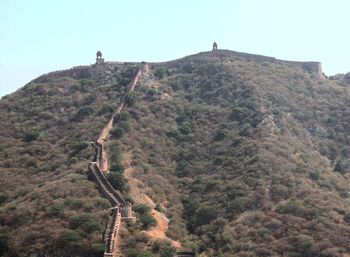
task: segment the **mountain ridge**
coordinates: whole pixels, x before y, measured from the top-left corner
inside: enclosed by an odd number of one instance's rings
[[[169,65],[181,62],[190,59],[198,57],[217,57],[221,58],[236,57],[242,57],[252,61],[269,62],[273,62],[282,63],[290,65],[297,65],[308,70],[315,72],[321,76],[323,72],[322,69],[322,65],[320,62],[312,61],[294,61],[278,59],[274,57],[247,53],[234,51],[230,50],[218,49],[219,50],[205,51],[201,52],[176,59],[168,61],[154,62],[146,62],[150,65]],[[76,73],[77,74],[72,76],[83,76],[92,68],[99,63],[94,63],[96,64],[74,66],[68,69],[54,71],[41,75],[31,81],[36,82],[40,81],[47,76],[51,76],[55,74],[63,76],[69,74],[71,75]],[[136,62],[127,62],[129,61],[121,62],[111,61],[107,61],[99,64],[107,65],[124,64],[139,65],[144,61]]]

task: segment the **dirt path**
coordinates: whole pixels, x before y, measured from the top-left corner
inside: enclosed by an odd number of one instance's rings
[[[169,221],[165,214],[158,211],[154,209],[156,205],[151,198],[147,196],[144,184],[139,180],[135,176],[136,171],[134,167],[131,166],[131,159],[132,155],[131,151],[129,151],[123,155],[123,163],[126,168],[124,172],[125,177],[127,178],[130,186],[130,193],[133,198],[137,204],[146,204],[152,208],[152,213],[153,217],[157,220],[157,226],[146,232],[146,234],[152,238],[159,239],[166,239],[170,241],[174,247],[178,248],[182,247],[181,246],[180,242],[172,240],[166,236],[166,232],[168,229],[168,225]]]

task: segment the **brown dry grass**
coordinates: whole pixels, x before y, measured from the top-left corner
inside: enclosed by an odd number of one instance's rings
[[[128,181],[130,186],[130,190],[129,192],[137,204],[146,204],[152,208],[152,216],[157,220],[157,225],[145,233],[153,239],[169,240],[175,248],[180,248],[181,246],[180,242],[172,240],[165,235],[168,229],[169,219],[165,215],[165,214],[158,211],[154,209],[156,205],[152,199],[145,193],[147,189],[142,182],[138,179],[136,177],[137,170],[131,165],[132,153],[133,152],[129,151],[124,153],[123,160],[123,164],[125,168],[124,174]]]

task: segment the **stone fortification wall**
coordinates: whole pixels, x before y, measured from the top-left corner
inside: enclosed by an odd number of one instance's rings
[[[163,62],[148,62],[148,68],[153,69],[162,66],[167,68],[176,67],[182,67],[183,63],[188,61],[205,60],[223,60],[227,58],[243,58],[249,61],[277,63],[296,66],[313,73],[317,74],[318,76],[322,76],[323,72],[321,62],[304,62],[280,60],[273,57],[239,52],[228,50],[223,50],[210,51],[205,51],[174,60]],[[127,65],[131,65],[135,66],[139,69],[145,66],[146,62],[103,62],[105,63],[83,66],[77,66],[64,70],[55,71],[42,75],[32,81],[38,83],[47,82],[49,78],[66,76],[78,79],[85,78],[104,76],[105,71],[114,66]]]
[[[94,145],[96,148],[96,153],[95,162],[90,162],[89,169],[93,176],[92,176],[101,192],[113,205],[112,214],[109,218],[105,229],[104,238],[106,245],[106,249],[104,253],[104,257],[116,257],[120,255],[118,247],[118,235],[122,217],[128,219],[133,219],[132,212],[132,204],[124,200],[121,193],[117,190],[114,189],[107,179],[103,171],[108,172],[108,163],[107,156],[104,150],[104,144],[109,135],[115,121],[117,117],[123,109],[126,99],[126,94],[117,108],[112,114],[109,120],[95,141]],[[133,92],[142,74],[141,64],[138,62],[138,71],[127,87],[127,92]],[[104,68],[109,63],[102,63],[94,66],[99,70]],[[118,64],[109,64],[109,66],[114,65],[120,65]],[[148,68],[144,66],[144,70],[148,70]],[[144,63],[143,65],[148,65]]]
[[[108,181],[96,163],[97,162],[91,162],[89,168],[93,175],[93,178],[97,184],[102,194],[115,206],[119,206],[120,204],[124,204],[125,202],[120,192],[114,189]]]
[[[324,75],[323,74],[322,64],[319,62],[303,62],[291,61],[279,60],[277,59],[276,61],[281,63],[289,65],[293,65],[298,66],[310,72],[315,73],[320,76]]]
[[[76,66],[69,69],[59,70],[50,72],[42,75],[38,77],[31,81],[35,83],[42,83],[49,82],[53,78],[66,77],[70,77],[76,79],[82,79],[84,78],[89,79],[91,78],[96,80],[96,85],[108,84],[108,83],[112,84],[114,82],[110,78],[112,73],[115,66],[129,65],[134,66],[139,70],[142,66],[140,62],[102,62],[104,63],[99,63],[91,65],[81,66]]]
[[[90,71],[92,67],[92,65],[88,65],[86,66],[76,66],[69,69],[55,71],[44,74],[33,80],[32,81],[32,82],[37,83],[43,83],[48,81],[48,78],[57,77],[72,77],[77,79],[84,78],[89,78],[90,76]]]
[[[115,257],[119,255],[118,246],[118,236],[121,223],[121,213],[120,213],[118,208],[114,208],[112,211],[112,216],[111,214],[112,220],[111,225],[108,229],[107,227],[109,233],[105,233],[106,237],[104,239],[106,243],[106,250],[104,254],[104,257],[111,256]]]
[[[116,215],[117,213],[115,208],[111,209],[111,214],[108,218],[108,219],[107,223],[105,227],[105,231],[103,235],[103,241],[106,242],[106,246],[108,246],[108,239],[109,239],[113,229],[116,218]]]
[[[140,62],[121,62],[109,61],[111,62],[106,62],[106,64],[111,65],[134,65],[138,68],[140,68],[140,64],[141,66]]]
[[[223,60],[226,58],[243,58],[249,61],[264,62],[278,63],[288,65],[293,65],[301,68],[310,72],[316,73],[317,75],[322,76],[323,72],[322,70],[322,66],[320,62],[307,62],[289,61],[277,59],[273,57],[245,53],[228,50],[218,50],[214,51],[208,51],[200,52],[197,54],[191,55],[181,58],[165,62],[152,62],[148,63],[151,69],[153,69],[157,67],[162,66],[169,68],[173,66],[182,66],[183,62],[194,60],[205,60],[203,59],[210,60]]]

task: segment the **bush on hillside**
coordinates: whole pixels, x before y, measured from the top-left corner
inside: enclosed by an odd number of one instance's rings
[[[116,128],[111,130],[111,135],[115,137],[117,139],[121,138],[124,134],[125,133],[123,129],[124,128],[118,127]]]
[[[0,256],[5,256],[5,252],[6,254],[10,249],[10,236],[6,233],[0,233]]]
[[[156,219],[152,216],[150,207],[144,204],[139,204],[141,205],[137,205],[133,208],[136,213],[138,213],[142,228],[147,230],[148,229],[157,225],[157,223]]]
[[[84,246],[84,242],[82,237],[76,231],[72,230],[65,230],[63,231],[62,231],[57,239],[57,245],[63,248],[65,251],[70,252],[77,252]]]
[[[0,205],[5,202],[8,198],[6,194],[2,193],[0,193]]]
[[[101,225],[97,222],[93,220],[93,219],[90,214],[85,213],[81,213],[81,214],[74,216],[70,217],[69,222],[69,226],[70,228],[75,230],[79,228],[85,232],[85,233],[90,234],[101,229]]]
[[[346,213],[344,216],[344,218],[343,218],[345,222],[349,223],[350,225],[350,213]]]
[[[225,129],[221,129],[217,131],[214,137],[214,140],[219,141],[220,141],[226,138],[227,136],[227,131]]]
[[[82,107],[81,107],[75,115],[75,119],[79,121],[80,121],[85,118],[89,116],[94,113],[94,110],[89,106],[84,106]]]
[[[30,142],[38,139],[38,138],[40,134],[38,131],[29,131],[25,133],[24,138],[25,142]]]
[[[137,99],[136,93],[135,92],[131,92],[127,94],[125,99],[125,103],[130,107],[134,105]]]
[[[114,107],[110,105],[104,105],[97,113],[97,115],[110,114],[112,114],[114,110]]]
[[[111,172],[107,174],[107,179],[113,187],[115,189],[121,191],[125,191],[127,188],[127,181],[123,174],[119,172]]]
[[[161,67],[157,69],[154,73],[154,74],[158,79],[162,79],[165,75],[166,73],[166,69],[163,67]]]
[[[300,255],[301,256],[309,257],[314,256],[315,252],[315,243],[313,238],[307,235],[300,235],[296,236],[294,244],[295,249]]]
[[[139,253],[138,252],[137,257],[155,257],[155,255],[148,251],[143,251]]]

